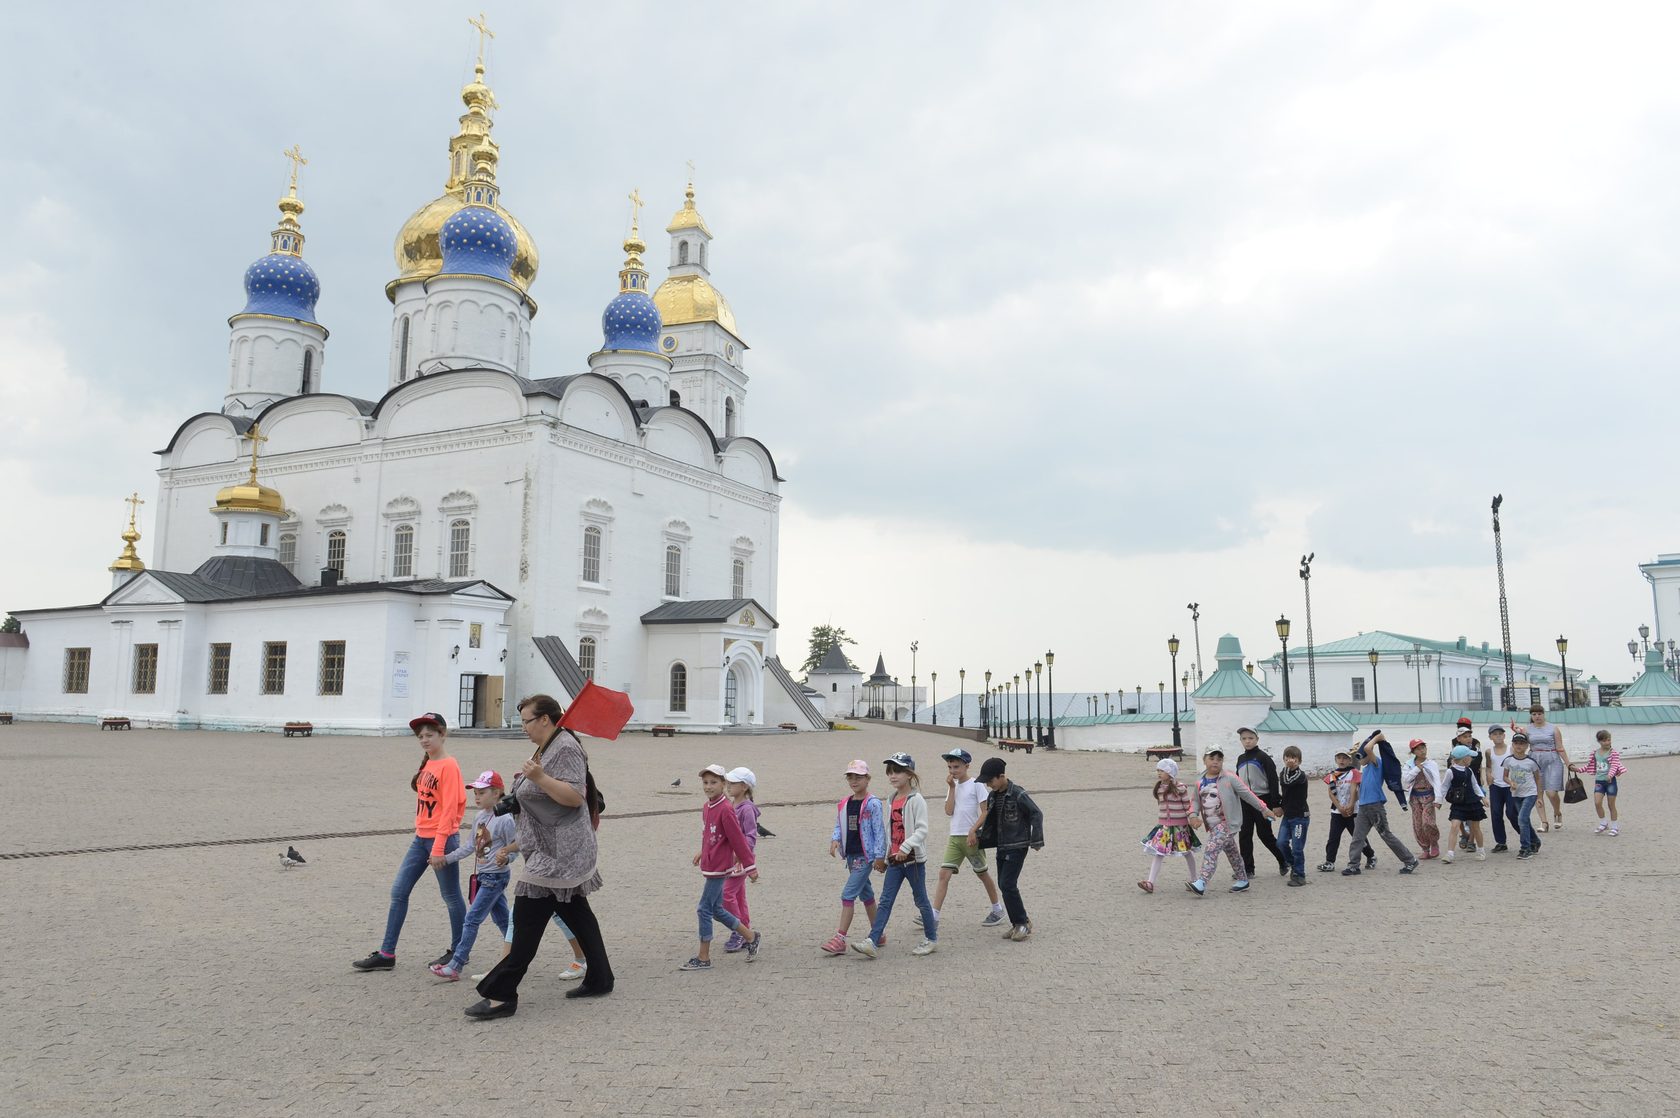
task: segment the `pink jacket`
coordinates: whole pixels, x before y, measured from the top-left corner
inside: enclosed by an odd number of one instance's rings
[[[1627,771],[1622,761],[1618,750],[1612,749],[1609,754],[1606,767],[1608,772],[1598,778],[1606,781],[1615,779]],[[1597,775],[1597,750],[1588,753],[1584,763],[1578,766],[1578,771],[1583,775]]]
[[[755,853],[743,835],[734,807],[726,796],[720,795],[717,799],[708,801],[702,810],[702,840],[700,867],[705,877],[728,877],[737,859],[741,865],[740,874],[756,873]]]

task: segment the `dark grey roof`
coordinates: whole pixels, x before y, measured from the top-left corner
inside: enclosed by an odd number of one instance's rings
[[[302,585],[292,572],[277,560],[245,556],[217,555],[209,558],[193,572],[195,576],[246,594],[278,592],[299,589]]]
[[[389,591],[417,595],[447,594],[482,585],[499,597],[512,602],[512,597],[484,580],[447,580],[439,579],[386,582],[341,583],[334,586],[301,586],[294,581],[291,589],[243,591],[205,578],[200,575],[148,569],[136,578],[152,577],[189,603],[293,599],[362,594]],[[123,588],[119,587],[97,605],[103,606]]]
[[[851,664],[838,643],[829,647],[815,671],[825,673],[854,673],[858,670]]]
[[[582,690],[586,678],[581,667],[560,638],[555,636],[532,637],[534,644],[564,688],[574,697]]]
[[[686,601],[667,602],[643,615],[640,619],[644,625],[661,624],[717,623],[732,620],[742,609],[751,608],[768,621],[773,628],[778,627],[778,622],[756,600],[749,598],[739,599]]]
[[[793,679],[781,662],[778,657],[772,656],[766,659],[765,666],[768,673],[772,678],[794,702],[803,715],[810,720],[810,729],[827,729],[827,723],[821,712]]]
[[[886,671],[884,667],[884,656],[878,653],[877,665],[873,673],[865,683],[884,684],[892,683],[893,679]]]

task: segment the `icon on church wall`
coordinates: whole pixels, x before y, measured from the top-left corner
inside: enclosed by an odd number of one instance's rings
[[[471,623],[469,630],[469,648],[477,649],[481,647],[482,639],[482,631],[483,627],[481,623]]]

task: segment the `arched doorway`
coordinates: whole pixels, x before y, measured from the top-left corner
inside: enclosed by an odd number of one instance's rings
[[[724,722],[728,725],[734,726],[742,724],[742,702],[746,689],[746,679],[742,664],[738,660],[730,665],[725,677]]]

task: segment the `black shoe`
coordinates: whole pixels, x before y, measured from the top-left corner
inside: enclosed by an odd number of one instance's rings
[[[1377,860],[1373,857],[1367,857],[1365,864],[1365,868],[1370,869],[1374,869]]]
[[[366,972],[382,970],[393,970],[395,965],[394,956],[387,956],[376,950],[365,957],[353,961],[351,965],[356,970]]]
[[[1290,887],[1299,887],[1306,884],[1306,879],[1303,877],[1291,876],[1287,884]]]
[[[1525,860],[1531,858],[1533,855],[1533,851],[1528,848],[1521,848],[1517,856],[1518,860]]]
[[[450,962],[453,957],[453,949],[448,949],[436,959],[432,961],[431,965],[442,966]]]
[[[1287,863],[1279,863],[1279,875],[1287,877],[1291,872],[1291,866]]]
[[[1498,843],[1491,848],[1491,853],[1501,853],[1508,852],[1508,846],[1504,843]]]
[[[1357,876],[1361,874],[1361,870],[1356,866],[1345,868],[1342,872],[1342,876]]]
[[[565,992],[565,998],[590,998],[606,996],[612,993],[613,987],[597,988],[592,988],[584,985],[580,985]]]
[[[1419,867],[1419,862],[1413,861],[1401,867],[1399,874],[1408,875],[1414,873]]]
[[[466,1008],[465,1015],[469,1018],[476,1020],[487,1020],[513,1016],[517,1009],[517,1001],[506,1001],[499,1005],[493,1005],[489,999],[483,999]]]

